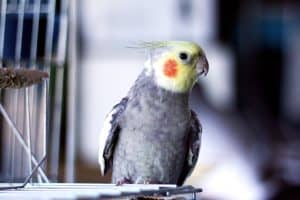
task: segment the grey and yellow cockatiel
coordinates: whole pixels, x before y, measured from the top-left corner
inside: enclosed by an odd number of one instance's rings
[[[208,72],[208,63],[205,55],[202,49],[195,43],[183,41],[168,41],[164,42],[157,42],[143,43],[142,47],[148,49],[150,54],[149,58],[145,63],[144,69],[130,90],[127,97],[123,98],[120,103],[114,106],[112,110],[106,118],[100,137],[99,161],[102,175],[106,173],[112,167],[112,182],[117,184],[130,183],[176,184],[181,185],[193,170],[197,160],[201,142],[201,135],[202,129],[196,115],[189,107],[188,99],[190,91],[197,81],[199,76]]]

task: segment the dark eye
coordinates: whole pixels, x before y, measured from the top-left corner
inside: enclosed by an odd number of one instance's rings
[[[183,52],[179,53],[179,58],[184,61],[187,61],[189,57],[187,53]]]

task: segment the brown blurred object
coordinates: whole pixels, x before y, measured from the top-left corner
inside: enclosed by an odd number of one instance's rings
[[[0,87],[1,89],[10,88],[19,88],[31,86],[31,85],[40,83],[42,80],[49,77],[48,73],[43,71],[21,68],[16,69],[14,68],[0,68]]]

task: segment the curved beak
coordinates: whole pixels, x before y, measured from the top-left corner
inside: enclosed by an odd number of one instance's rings
[[[200,76],[203,74],[206,76],[209,70],[209,66],[206,56],[201,56],[198,61],[196,65],[196,67],[197,75]]]

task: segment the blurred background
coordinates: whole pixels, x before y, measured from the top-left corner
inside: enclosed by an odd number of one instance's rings
[[[100,130],[105,116],[110,110],[127,92],[141,71],[147,55],[143,52],[126,47],[141,41],[182,40],[190,40],[199,43],[206,53],[210,66],[208,76],[200,80],[192,92],[191,107],[197,112],[203,127],[202,145],[197,167],[186,183],[203,188],[202,197],[208,199],[293,199],[300,198],[300,81],[298,77],[300,73],[300,3],[295,0],[255,0],[228,1],[212,0],[180,0],[150,1],[128,0],[124,1],[94,0],[79,1],[55,0],[1,0],[1,25],[7,30],[0,33],[4,38],[4,50],[0,52],[1,60],[9,60],[14,65],[29,58],[30,48],[22,48],[20,60],[16,55],[16,51],[8,47],[16,45],[17,34],[12,36],[17,30],[9,27],[19,26],[18,21],[9,20],[9,16],[14,19],[21,14],[17,11],[15,16],[7,14],[9,6],[14,4],[21,5],[39,5],[41,20],[37,35],[46,41],[49,21],[53,16],[53,34],[49,39],[53,44],[52,54],[47,57],[44,48],[48,42],[37,49],[37,54],[50,59],[42,59],[44,66],[49,64],[51,59],[50,76],[50,106],[48,152],[48,173],[51,180],[62,182],[109,182],[109,176],[101,178],[98,163],[98,147]],[[30,22],[23,24],[23,38],[29,37],[34,33],[26,31],[26,27],[32,26],[34,14],[24,14]],[[52,5],[52,14],[43,14],[42,7]],[[5,175],[5,167],[0,169]]]

